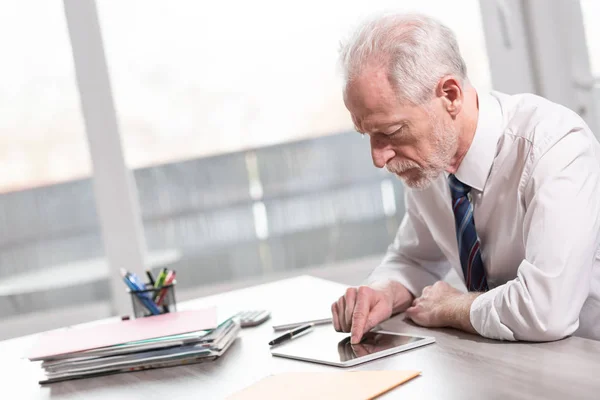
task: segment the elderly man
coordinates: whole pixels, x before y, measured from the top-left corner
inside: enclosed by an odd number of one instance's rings
[[[487,337],[504,340],[551,341],[573,334],[600,340],[600,262],[598,258],[600,239],[600,145],[580,116],[559,105],[531,94],[511,95],[479,92],[470,85],[454,34],[435,20],[419,15],[389,15],[366,22],[342,48],[341,59],[345,77],[344,100],[358,132],[369,137],[373,162],[377,168],[385,167],[404,181],[406,188],[406,214],[382,263],[374,270],[365,286],[349,289],[331,308],[336,331],[351,332],[351,343],[358,343],[364,333],[394,314],[403,312],[417,324],[426,327],[452,327]],[[462,276],[469,293],[464,293],[441,281],[452,267]]]

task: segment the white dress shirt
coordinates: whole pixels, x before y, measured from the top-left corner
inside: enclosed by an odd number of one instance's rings
[[[455,176],[471,188],[475,227],[480,240],[482,257],[490,290],[476,298],[470,309],[470,321],[477,332],[483,336],[496,339],[540,341],[555,340],[572,334],[600,340],[600,145],[588,127],[578,115],[566,108],[534,95],[526,94],[512,96],[494,92],[479,95],[479,119],[473,141]],[[414,296],[419,296],[424,287],[444,278],[451,267],[464,279],[460,261],[447,174],[443,174],[424,191],[406,189],[406,213],[396,236],[380,266],[373,271],[369,280],[390,279],[400,281]]]

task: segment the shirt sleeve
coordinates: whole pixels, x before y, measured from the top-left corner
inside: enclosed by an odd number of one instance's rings
[[[522,200],[525,205],[523,236],[525,248],[525,258],[519,266],[516,278],[477,297],[471,307],[470,320],[475,330],[485,337],[508,340],[545,341],[558,340],[571,334],[579,327],[579,314],[589,293],[593,264],[597,255],[600,227],[600,167],[598,159],[598,145],[590,132],[582,129],[567,134],[546,152],[533,167],[530,177],[525,180],[522,192]]]
[[[416,297],[420,296],[423,288],[434,283],[439,280],[443,279],[449,270],[450,266],[420,215],[414,193],[407,189],[405,195],[406,212],[397,232],[395,239],[388,249],[383,261],[369,276],[368,283],[383,280],[393,280],[402,284]]]

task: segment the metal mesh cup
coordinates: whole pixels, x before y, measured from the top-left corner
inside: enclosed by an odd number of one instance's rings
[[[145,290],[141,290],[137,291],[129,290],[131,297],[134,317],[137,318],[155,315],[151,310],[151,302],[155,303],[161,315],[162,314],[176,311],[176,306],[175,287],[176,281],[160,288],[155,288],[150,285],[147,285]]]

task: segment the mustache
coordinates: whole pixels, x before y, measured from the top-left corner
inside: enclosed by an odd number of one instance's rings
[[[404,161],[396,160],[392,160],[386,164],[386,169],[391,173],[396,174],[400,174],[408,170],[413,169],[422,169],[420,165],[413,161],[409,160],[402,160]]]

